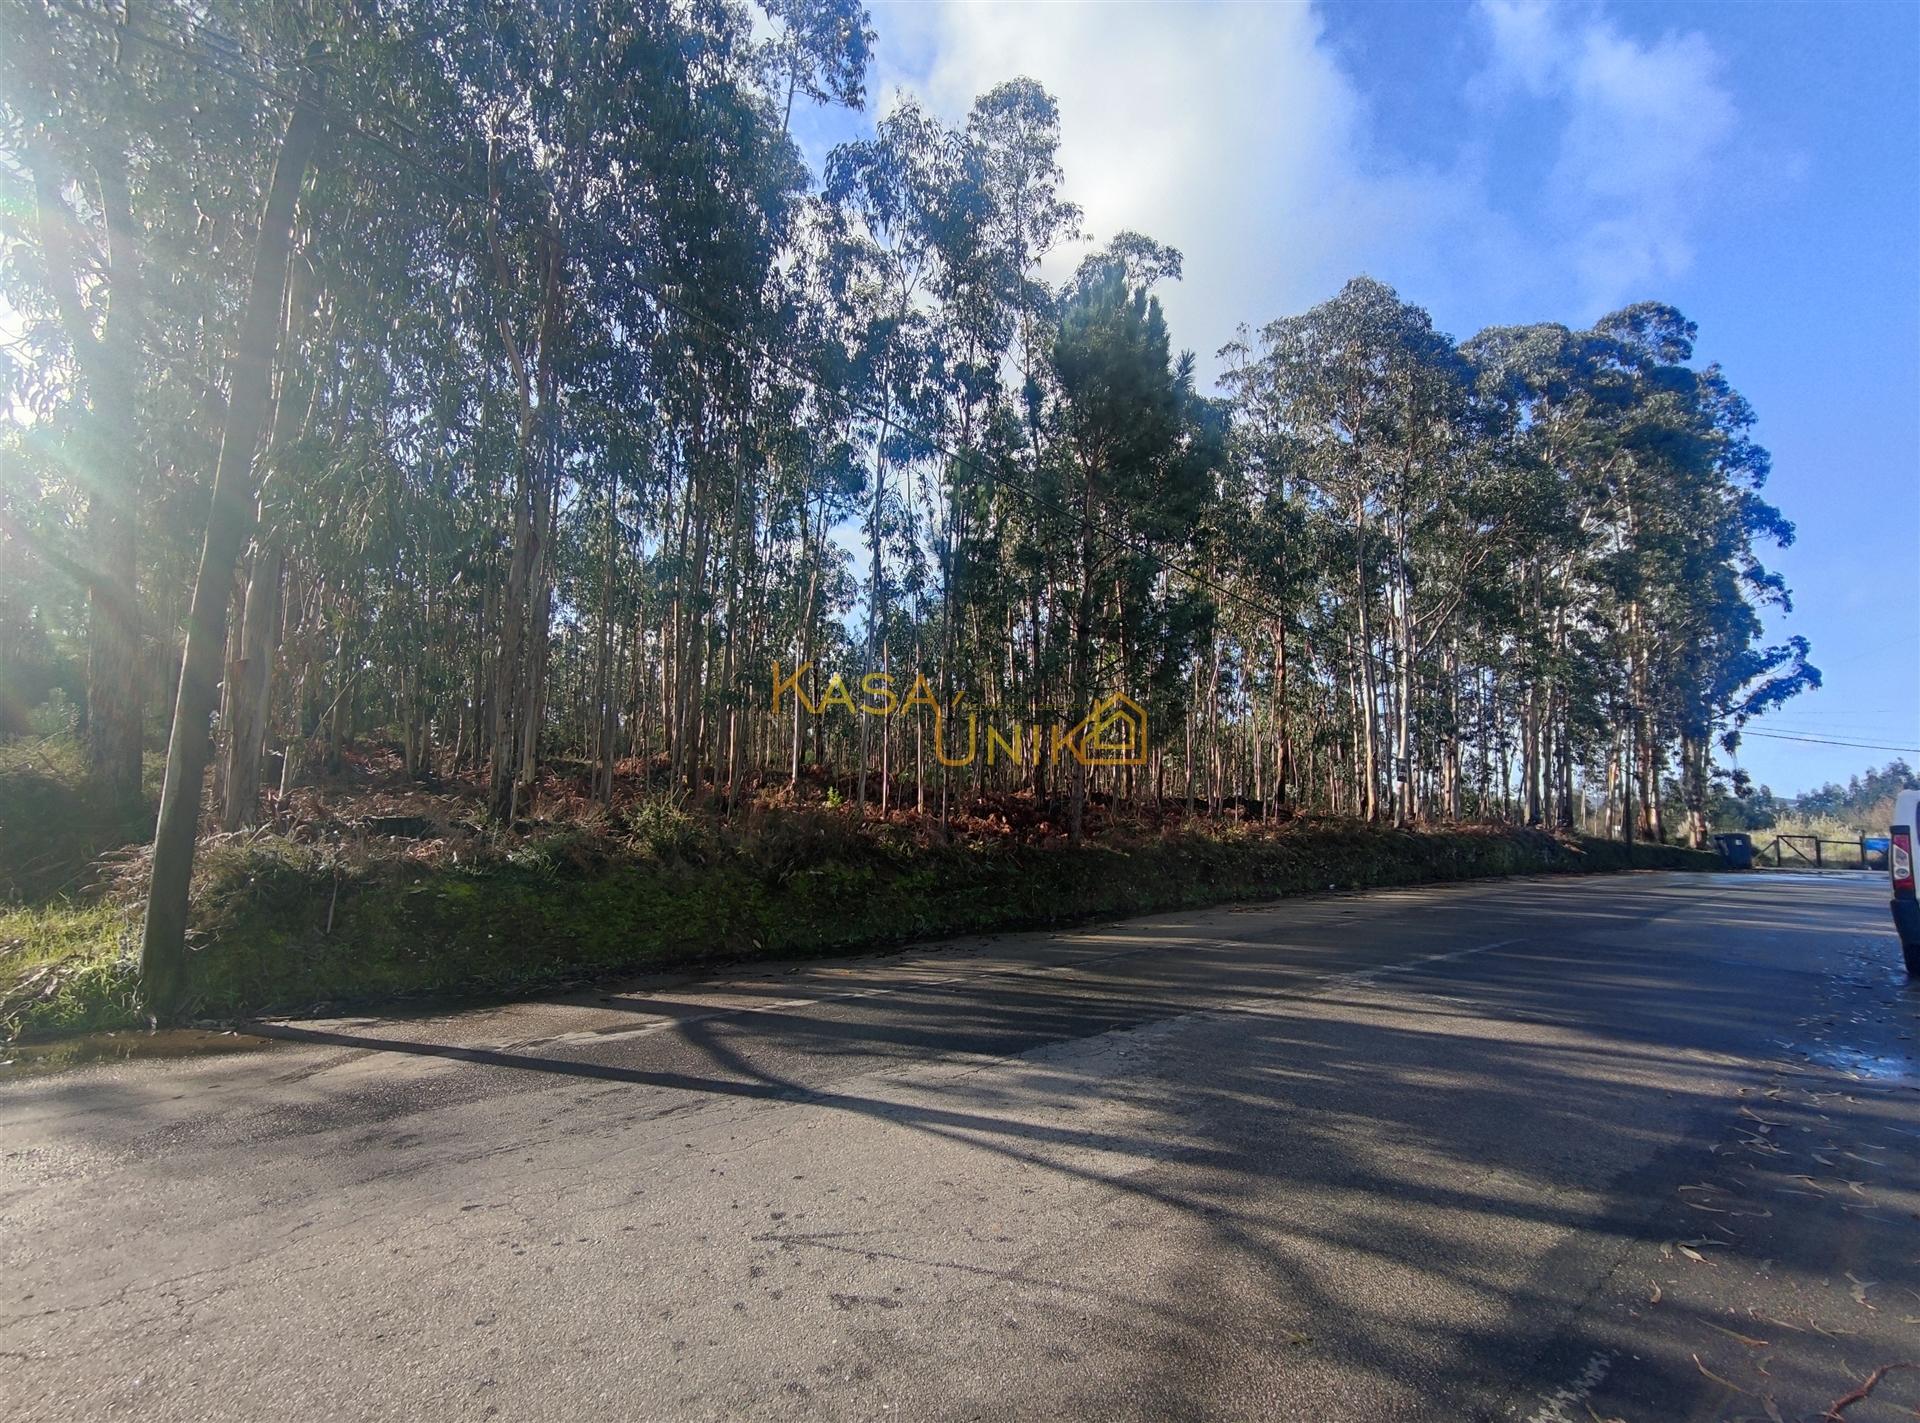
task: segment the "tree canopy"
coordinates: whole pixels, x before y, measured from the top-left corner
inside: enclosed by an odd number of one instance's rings
[[[103,787],[134,795],[142,750],[205,737],[169,728],[192,608],[208,608],[213,814],[230,829],[270,816],[277,796],[366,740],[390,742],[416,777],[484,776],[492,815],[514,822],[543,763],[579,764],[601,797],[636,763],[658,790],[737,802],[756,789],[818,777],[880,813],[999,790],[1066,799],[1076,835],[1089,796],[1270,816],[1309,810],[1410,821],[1496,817],[1657,837],[1705,834],[1716,758],[1752,719],[1820,680],[1804,641],[1763,635],[1789,593],[1762,558],[1794,529],[1770,503],[1752,411],[1671,306],[1641,301],[1578,331],[1546,322],[1454,339],[1392,287],[1363,275],[1304,314],[1251,313],[1209,396],[1158,301],[1183,256],[1140,233],[1104,234],[1083,259],[1055,101],[1031,79],[1009,78],[954,125],[904,98],[812,174],[790,132],[797,105],[864,105],[873,33],[851,0],[594,0],[534,7],[491,0],[119,8],[87,0],[19,0],[0,17],[0,283],[13,329],[0,360],[0,716],[16,730],[71,714]],[[1056,763],[1046,741],[1117,690],[1146,708],[1150,748],[1138,765]],[[237,438],[238,560],[209,536],[215,470]],[[304,113],[316,134],[295,175],[285,243],[272,246],[270,191]],[[992,710],[1009,754],[972,754],[959,706]],[[874,673],[898,685],[900,715],[862,716]],[[264,356],[242,336],[263,301],[274,337]],[[251,377],[262,392],[257,429],[236,418]],[[775,662],[804,695],[769,699]]]

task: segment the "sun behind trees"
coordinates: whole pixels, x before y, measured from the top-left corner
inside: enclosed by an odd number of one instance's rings
[[[812,175],[789,132],[796,102],[860,106],[871,36],[857,3],[776,4],[759,30],[734,6],[435,4],[245,6],[118,11],[28,0],[0,20],[0,285],[22,338],[0,370],[15,417],[0,438],[0,616],[7,626],[7,715],[25,724],[52,686],[72,686],[90,766],[109,795],[136,795],[138,750],[173,744],[190,856],[194,813],[232,830],[272,819],[294,787],[383,742],[419,781],[464,788],[503,826],[526,816],[542,763],[573,764],[602,802],[638,777],[644,795],[712,797],[725,812],[777,784],[945,819],[958,797],[1017,792],[1058,804],[1076,841],[1088,800],[1276,817],[1295,809],[1411,821],[1505,819],[1618,835],[1703,837],[1717,742],[1817,678],[1803,641],[1762,645],[1761,612],[1787,595],[1758,552],[1793,529],[1760,495],[1768,471],[1749,409],[1718,369],[1693,365],[1693,324],[1650,301],[1576,332],[1555,324],[1488,330],[1458,344],[1389,287],[1363,276],[1308,313],[1266,321],[1223,350],[1222,395],[1206,396],[1154,293],[1180,276],[1180,253],[1122,233],[1058,281],[1058,256],[1080,240],[1051,97],[1024,78],[993,88],[954,126],[905,100]],[[1154,738],[1142,765],[942,764],[931,718],[814,715],[766,696],[774,660],[852,683],[878,670],[1048,726],[1119,690],[1141,703]],[[218,709],[207,726],[169,727],[189,607],[218,652]],[[268,192],[292,119],[305,112],[322,129],[279,243]],[[208,534],[211,476],[233,458],[242,557]],[[279,313],[264,356],[242,334],[250,293]],[[250,380],[267,384],[264,409],[237,409]]]

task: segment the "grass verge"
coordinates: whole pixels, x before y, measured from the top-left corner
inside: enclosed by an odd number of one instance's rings
[[[882,948],[927,938],[1032,928],[1294,893],[1543,872],[1594,872],[1626,868],[1622,845],[1512,830],[1409,832],[1319,822],[1272,832],[1251,828],[1185,830],[1085,847],[985,842],[937,844],[864,832],[835,816],[722,840],[698,825],[646,825],[625,838],[566,831],[466,865],[421,865],[390,858],[351,864],[271,836],[212,853],[196,896],[190,1015],[206,1020],[424,999],[500,999],[633,971],[717,960],[802,957]],[[59,904],[0,913],[0,1036],[29,1038],[143,1023],[133,961],[133,915],[111,904]],[[1718,857],[1669,846],[1639,846],[1637,868],[1715,869]]]

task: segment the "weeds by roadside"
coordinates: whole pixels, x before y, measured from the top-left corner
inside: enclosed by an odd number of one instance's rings
[[[764,809],[733,825],[669,811],[464,846],[427,859],[372,852],[366,845],[311,845],[263,832],[210,842],[196,879],[191,1012],[214,1020],[270,1011],[296,1014],[406,998],[486,999],[562,987],[621,972],[708,960],[842,953],[958,934],[1012,930],[1282,894],[1556,870],[1575,872],[1623,868],[1622,846],[1512,830],[1398,831],[1334,821],[1271,827],[1195,825],[1079,847],[983,839],[943,841],[883,823],[861,827],[847,811]],[[142,1022],[133,976],[131,909],[111,900],[13,911],[0,920],[0,1033],[34,1036]],[[1710,868],[1715,858],[1671,847],[1639,847],[1639,866]]]
[[[732,812],[668,793],[637,763],[606,807],[561,765],[536,789],[529,819],[506,829],[485,822],[479,781],[420,786],[375,751],[353,756],[334,782],[298,788],[265,827],[202,839],[192,889],[191,1013],[213,1019],[413,998],[499,998],[654,966],[723,958],[794,957],[1296,892],[1535,871],[1621,868],[1622,846],[1491,826],[1411,833],[1337,820],[1184,817],[1180,810],[1090,805],[1088,843],[1071,848],[1057,807],[1021,793],[957,798],[946,822],[902,810],[863,819],[824,781],[765,789]],[[72,742],[13,742],[0,766],[0,871],[14,873],[0,906],[0,1040],[142,1024],[136,976],[138,912],[150,868],[138,807],[115,818],[90,806]],[[1713,857],[1643,845],[1637,863],[1708,867]],[[58,877],[21,877],[20,868],[59,859]]]
[[[87,904],[58,901],[48,905],[0,910],[0,1043],[21,1032],[45,1035],[133,1025],[141,1021],[136,990],[133,915],[112,901]]]

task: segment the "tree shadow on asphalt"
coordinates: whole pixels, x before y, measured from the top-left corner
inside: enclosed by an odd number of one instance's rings
[[[1605,904],[1551,885],[1521,885],[1491,904],[1475,933],[1507,945],[1429,965],[1417,960],[1458,945],[1460,925],[1442,916],[1394,918],[1375,965],[1325,978],[1326,949],[1278,922],[1266,936],[1228,944],[1168,917],[1079,937],[1109,950],[1047,967],[920,983],[800,1007],[691,1012],[667,999],[631,999],[635,1014],[665,1020],[657,1030],[548,1044],[538,1051],[469,1047],[275,1023],[255,1030],[285,1040],[433,1058],[527,1075],[526,1091],[557,1078],[823,1107],[944,1139],[1137,1203],[1165,1235],[1158,1275],[1097,1288],[893,1253],[1065,1299],[1132,1362],[1127,1377],[1069,1381],[1074,1408],[1108,1417],[1197,1417],[1257,1351],[1296,1350],[1473,1417],[1508,1405],[1495,1381],[1572,1377],[1589,1358],[1634,1347],[1631,1321],[1584,1311],[1586,1289],[1639,1245],[1668,1246],[1709,1229],[1675,1193],[1676,1183],[1728,1173],[1733,1090],[1759,1101],[1794,1035],[1795,1004],[1814,1004],[1833,966],[1780,962],[1721,937],[1684,961],[1633,933],[1697,899],[1641,886]],[[1832,1131],[1862,1135],[1913,1121],[1898,1092],[1862,1089],[1820,1116]],[[1775,1271],[1816,1278],[1833,1270],[1821,1235],[1775,1230],[1766,1242]],[[1718,1387],[1670,1357],[1639,1364],[1680,1416]],[[1120,1064],[1077,1050],[1154,1023],[1178,1029]],[[1859,933],[1858,896],[1836,896],[1795,926]],[[1714,1308],[1666,1303],[1660,1327],[1724,1325]],[[771,1236],[784,1248],[890,1252],[790,1230]],[[1073,1124],[1121,1101],[1127,1126]],[[955,1069],[898,1082],[879,1074],[933,1064]],[[1232,1299],[1233,1334],[1221,1335],[1222,1299]],[[1381,1272],[1404,1293],[1382,1303]],[[405,1091],[382,1112],[409,1111]]]

